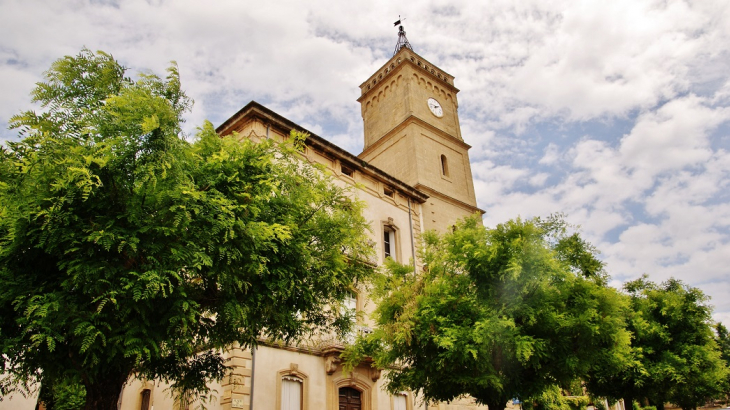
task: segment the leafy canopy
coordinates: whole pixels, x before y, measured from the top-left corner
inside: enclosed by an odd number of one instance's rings
[[[543,220],[513,220],[491,229],[484,228],[477,216],[458,222],[452,232],[442,235],[431,232],[426,235],[422,257],[425,264],[424,272],[415,275],[411,268],[391,261],[374,283],[373,295],[378,305],[374,315],[378,328],[347,353],[350,365],[371,354],[377,367],[393,369],[386,374],[389,391],[421,390],[427,400],[450,400],[467,394],[495,409],[503,409],[508,400],[536,398],[556,386],[565,386],[592,368],[619,365],[630,342],[621,311],[627,307],[615,291],[605,286],[605,274],[591,246],[576,235],[568,233],[568,227],[560,217]]]
[[[707,297],[699,289],[688,286],[675,279],[671,279],[661,284],[651,282],[645,277],[624,284],[632,307],[626,321],[633,337],[630,355],[630,366],[605,371],[601,374],[591,374],[587,380],[589,388],[597,394],[618,398],[624,398],[626,402],[647,398],[659,408],[663,408],[665,402],[671,402],[685,409],[693,409],[722,392],[727,385],[728,375],[727,365],[721,358],[721,352],[718,348],[712,328],[711,309]]]
[[[193,103],[182,91],[178,69],[173,63],[164,79],[148,72],[135,81],[125,77],[125,69],[107,53],[83,50],[76,56],[57,60],[31,94],[43,112],[26,111],[11,118],[11,126],[19,130],[22,140],[10,143],[0,151],[0,364],[6,375],[0,383],[3,394],[31,382],[51,384],[78,379],[86,389],[86,408],[115,408],[120,388],[131,375],[169,380],[176,389],[205,393],[207,380],[221,378],[226,368],[220,351],[235,342],[249,347],[262,337],[292,340],[332,326],[343,330],[351,321],[325,306],[339,304],[354,283],[369,275],[367,229],[360,205],[347,191],[334,185],[324,172],[298,160],[294,144],[302,144],[305,136],[293,133],[289,143],[239,141],[235,137],[220,139],[208,121],[199,129],[193,144],[181,137],[182,116]]]

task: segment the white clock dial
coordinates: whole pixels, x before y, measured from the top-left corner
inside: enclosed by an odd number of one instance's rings
[[[429,98],[428,101],[428,105],[430,110],[434,115],[438,117],[442,117],[443,115],[443,110],[439,102],[433,98]]]

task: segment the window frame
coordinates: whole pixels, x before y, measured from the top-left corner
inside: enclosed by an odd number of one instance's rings
[[[276,405],[275,409],[280,410],[284,410],[282,407],[282,399],[283,381],[287,378],[292,379],[292,378],[301,380],[301,397],[300,395],[301,403],[300,410],[308,410],[308,376],[299,370],[297,364],[293,363],[292,362],[289,369],[280,370],[277,374],[276,395]]]
[[[145,386],[140,392],[140,404],[139,408],[142,410],[150,410],[152,407],[152,389],[149,388]],[[146,398],[147,402],[145,404],[145,400]]]
[[[388,257],[391,257],[394,261],[402,263],[403,262],[401,248],[401,240],[399,228],[393,223],[392,218],[389,218],[388,221],[381,222],[380,244],[381,246],[381,255],[383,264]],[[390,251],[386,254],[386,232],[388,235],[388,241],[387,241]]]
[[[450,172],[449,168],[448,159],[445,154],[441,154],[440,156],[441,170],[441,175],[446,178],[450,178]]]
[[[413,410],[413,402],[412,397],[410,393],[403,391],[405,392],[400,392],[394,395],[390,395],[390,397],[391,407],[390,405],[391,410],[396,410],[396,397],[403,397],[405,401],[405,410]]]

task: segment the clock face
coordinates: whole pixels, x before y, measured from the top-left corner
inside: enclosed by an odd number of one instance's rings
[[[429,98],[428,101],[428,105],[430,110],[434,115],[438,117],[442,117],[443,115],[443,110],[439,102],[433,98]]]

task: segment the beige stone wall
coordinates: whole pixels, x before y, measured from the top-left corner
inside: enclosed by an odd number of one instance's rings
[[[468,397],[466,398],[460,398],[448,403],[444,402],[434,403],[430,404],[427,408],[427,410],[488,410],[488,406],[480,406],[475,403],[474,399]]]
[[[0,402],[0,410],[34,410],[37,400],[37,394],[31,394],[27,396],[24,396],[20,394],[16,394],[11,396],[4,396]]]
[[[381,84],[378,89],[372,91],[362,102],[362,114],[364,122],[365,150],[390,132],[409,117],[414,116],[424,119],[443,132],[456,138],[461,139],[458,117],[458,105],[455,94],[444,87],[434,83],[426,74],[420,72],[411,65],[405,65],[398,73],[394,73],[392,79],[387,83]],[[443,108],[443,117],[437,117],[429,109],[427,102],[429,98],[435,98]]]
[[[459,146],[453,141],[439,137],[425,129],[421,129],[421,134],[414,137],[418,142],[417,152],[419,168],[418,173],[420,177],[418,183],[470,205],[476,206],[476,201],[471,174],[468,155],[465,148]],[[446,157],[448,170],[446,176],[442,171],[441,155]]]
[[[413,186],[422,185],[475,207],[476,201],[468,153],[469,146],[448,136],[441,135],[423,124],[415,121],[410,121],[403,125],[402,129],[385,138],[367,152],[362,154],[363,159],[394,176]],[[441,155],[446,157],[448,165],[448,175],[443,175]]]
[[[456,220],[480,211],[477,207],[468,152],[470,146],[463,142],[460,131],[458,115],[457,89],[453,86],[453,78],[410,50],[404,48],[361,86],[362,95],[359,99],[365,127],[365,148],[359,157],[408,184],[428,194],[430,198],[423,206],[422,229],[444,231],[454,224]],[[436,116],[430,111],[427,102],[430,97],[436,99],[443,108],[443,116]]]
[[[413,234],[415,241],[420,235],[420,223],[421,219],[418,205],[411,200],[411,221],[409,225],[409,206],[408,197],[394,190],[390,196],[385,193],[391,186],[376,178],[354,169],[349,176],[343,172],[343,166],[348,167],[340,159],[309,147],[302,153],[303,159],[310,162],[324,165],[329,173],[335,178],[334,182],[341,186],[351,187],[353,196],[365,202],[367,206],[364,211],[364,216],[371,226],[370,236],[376,249],[376,262],[379,266],[384,261],[382,242],[384,224],[389,224],[396,229],[399,239],[396,243],[399,260],[406,263],[414,257],[413,250],[415,244],[411,240],[411,224],[413,228]],[[261,121],[251,121],[238,128],[238,139],[245,138],[259,140],[267,136],[281,141],[289,137],[267,127]]]
[[[401,127],[390,136],[382,140],[368,152],[368,155],[361,157],[365,160],[408,184],[413,185],[419,180],[417,158],[414,154],[417,149],[416,141],[408,131],[408,129]]]
[[[439,232],[444,232],[450,229],[453,224],[459,219],[472,215],[474,211],[473,209],[459,204],[452,200],[441,196],[433,195],[428,199],[427,203],[423,204],[423,208],[424,222],[423,221],[424,230],[435,230]]]
[[[459,219],[479,211],[476,207],[476,201],[468,153],[468,145],[458,140],[442,135],[440,131],[431,129],[425,124],[415,121],[407,121],[400,129],[380,141],[367,152],[362,155],[363,159],[429,195],[429,199],[424,205],[423,230],[433,229],[443,232]],[[443,175],[441,155],[446,157],[448,168],[448,175]]]
[[[414,253],[422,231],[427,229],[446,230],[458,219],[477,211],[468,154],[469,146],[461,141],[458,117],[457,89],[453,87],[453,78],[411,51],[404,48],[361,86],[366,149],[360,157],[411,187],[406,186],[379,171],[366,171],[368,165],[318,149],[309,146],[301,153],[302,160],[322,165],[339,186],[351,187],[353,196],[365,202],[367,206],[363,213],[371,228],[370,236],[375,250],[374,264],[380,265],[384,262],[383,233],[386,229],[395,232],[394,254],[399,261],[406,263],[415,258]],[[231,373],[220,384],[214,384],[213,401],[205,405],[211,410],[249,409],[252,391],[255,410],[278,410],[282,376],[295,375],[305,381],[304,410],[337,409],[337,388],[345,386],[356,387],[364,393],[363,410],[391,410],[394,399],[383,390],[383,377],[366,363],[346,374],[336,358],[342,343],[326,334],[295,346],[260,346],[255,352],[255,360],[250,350],[235,347],[226,353],[230,359]],[[139,409],[143,390],[151,390],[151,404],[156,409],[172,409],[179,403],[164,383],[134,379],[128,383],[122,395],[122,410]],[[230,130],[238,133],[236,138],[258,140],[266,138],[285,140],[289,135],[254,115],[230,123]],[[369,316],[375,307],[370,301],[365,288],[358,290],[358,326],[374,326]],[[34,408],[35,398],[23,400],[17,398],[9,408],[8,401],[0,402],[0,410]],[[473,409],[473,403],[464,400],[448,404],[442,403],[428,409],[450,410]],[[428,98],[436,98],[444,110],[443,118],[434,116],[426,105]],[[408,410],[425,409],[425,405],[408,392]],[[413,187],[430,196],[425,203],[417,203],[413,198]],[[449,175],[442,175],[441,154],[448,159]]]
[[[442,131],[459,139],[461,135],[458,118],[458,103],[456,97],[458,90],[453,85],[453,78],[411,50],[404,48],[386,63],[372,76],[360,86],[362,94],[359,98],[364,125],[365,151],[410,116],[415,116],[426,120]],[[443,108],[443,116],[439,118],[430,113],[427,103],[428,98],[435,98]]]
[[[392,129],[407,118],[411,114],[410,101],[405,98],[410,87],[409,78],[400,73],[394,73],[387,83],[380,86],[378,90],[369,95],[367,101],[364,101],[362,107],[362,114],[364,121],[365,148],[373,144],[388,131]]]

